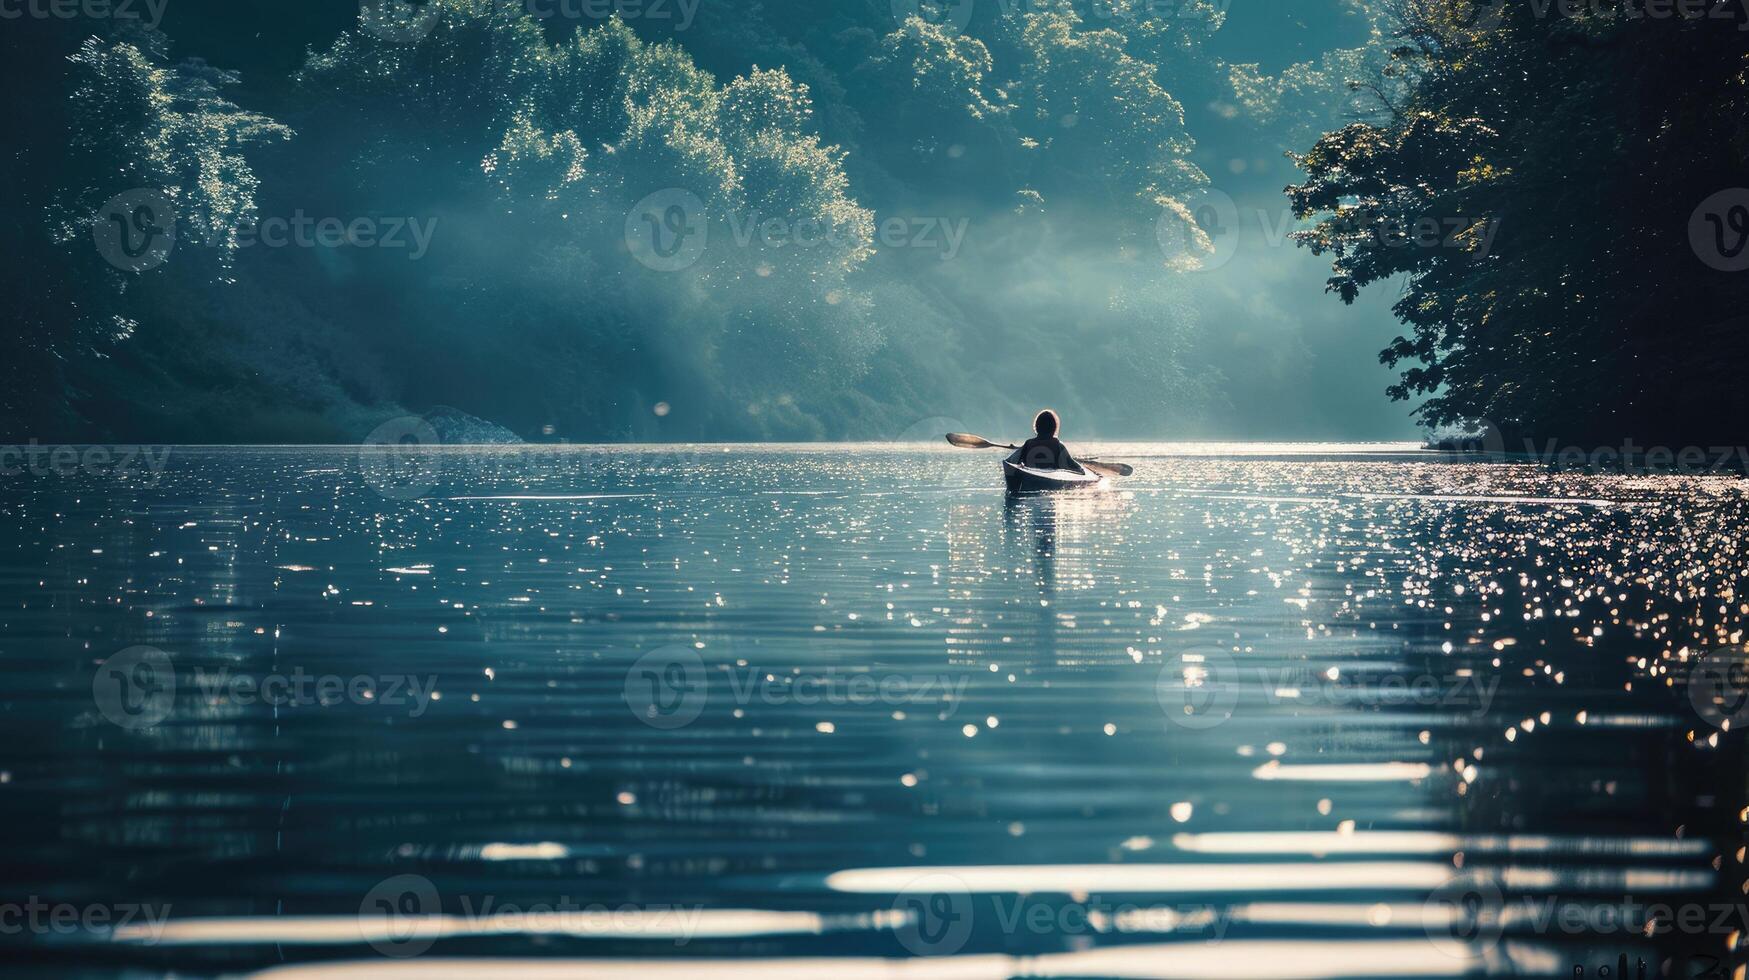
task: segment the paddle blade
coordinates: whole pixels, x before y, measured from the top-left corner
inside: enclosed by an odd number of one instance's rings
[[[1126,477],[1133,474],[1133,467],[1126,464],[1091,461],[1083,459],[1079,461],[1083,467],[1092,472],[1109,477]]]
[[[976,449],[1001,448],[977,435],[961,433],[947,433],[946,438],[949,443],[960,448]]]

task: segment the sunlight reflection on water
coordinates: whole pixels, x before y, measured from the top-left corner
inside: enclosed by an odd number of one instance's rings
[[[4,486],[0,799],[12,893],[110,913],[106,921],[0,937],[0,955],[63,975],[134,967],[196,975],[530,975],[539,956],[556,976],[1337,976],[1561,973],[1581,964],[1726,953],[1737,917],[1696,930],[1644,928],[1658,907],[1741,902],[1743,775],[1743,483],[1728,478],[1600,476],[1456,461],[1401,445],[1106,445],[1094,451],[1138,470],[1101,493],[1005,498],[993,456],[931,447],[586,447],[427,451],[412,461],[326,449],[177,449],[155,486],[116,476],[12,479]]]

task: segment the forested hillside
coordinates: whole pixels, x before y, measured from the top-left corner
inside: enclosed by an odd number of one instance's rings
[[[1281,72],[1210,53],[1226,15],[1214,4],[999,2],[906,8],[883,0],[703,0],[623,19],[534,15],[559,8],[490,0],[370,1],[364,8],[233,4],[173,9],[164,22],[26,21],[11,25],[9,74],[37,94],[20,105],[23,140],[7,150],[7,365],[0,407],[15,439],[354,440],[383,417],[447,407],[533,438],[892,438],[925,417],[1008,420],[1047,400],[1103,435],[1193,432],[1231,406],[1225,378],[1252,359],[1294,355],[1236,347],[1244,333],[1210,316],[1198,267],[1217,255],[1196,196],[1212,182],[1196,125],[1243,147],[1212,158],[1243,167],[1338,123],[1346,77],[1384,60],[1375,33]]]

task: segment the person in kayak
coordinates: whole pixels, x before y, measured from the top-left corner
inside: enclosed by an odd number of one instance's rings
[[[1081,473],[1086,472],[1073,458],[1066,446],[1056,438],[1060,425],[1059,416],[1049,408],[1038,413],[1034,421],[1035,436],[1024,443],[1009,459],[1026,467],[1043,470],[1060,469]]]

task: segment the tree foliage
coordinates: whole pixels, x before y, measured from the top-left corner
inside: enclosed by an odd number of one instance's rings
[[[27,146],[17,147],[17,158],[27,162],[6,183],[23,206],[8,210],[7,237],[11,245],[0,290],[8,297],[3,336],[8,353],[0,380],[0,415],[52,431],[66,424],[84,395],[67,375],[68,365],[107,355],[116,342],[136,334],[149,306],[139,276],[111,265],[93,246],[93,230],[107,219],[102,210],[113,199],[148,189],[168,205],[180,260],[175,275],[196,288],[214,288],[229,280],[240,228],[255,217],[260,180],[256,165],[268,146],[291,138],[291,130],[266,116],[240,108],[222,93],[238,79],[197,59],[171,62],[168,39],[155,31],[135,27],[107,38],[84,36],[67,52],[42,45],[60,64],[29,67],[65,85],[65,101],[31,100],[46,103]]]
[[[1418,413],[1430,427],[1458,426],[1485,419],[1503,432],[1563,439],[1701,439],[1727,434],[1745,403],[1727,379],[1742,355],[1742,280],[1716,268],[1688,233],[1702,201],[1739,183],[1749,144],[1741,123],[1749,88],[1740,24],[1714,16],[1649,16],[1637,5],[1609,2],[1588,5],[1476,4],[1466,0],[1403,0],[1395,9],[1394,48],[1379,90],[1399,93],[1376,117],[1326,133],[1298,161],[1307,179],[1287,190],[1296,214],[1317,224],[1295,236],[1300,245],[1335,258],[1329,288],[1346,302],[1381,279],[1403,284],[1394,311],[1409,329],[1381,353],[1384,364],[1403,367],[1393,398],[1426,397]]]
[[[357,169],[392,174],[425,171],[424,179],[372,190],[372,201],[397,200],[413,210],[493,195],[481,212],[452,212],[450,234],[466,236],[455,273],[426,291],[439,309],[474,308],[478,296],[503,328],[484,335],[466,328],[446,335],[446,342],[536,374],[543,369],[510,352],[549,342],[554,324],[566,324],[590,353],[578,367],[582,405],[565,403],[563,392],[529,413],[569,418],[623,416],[626,401],[683,400],[688,392],[701,401],[748,406],[827,391],[860,373],[879,332],[871,322],[845,319],[860,304],[845,280],[871,254],[872,216],[852,199],[840,152],[809,130],[813,107],[808,89],[779,69],[758,69],[720,84],[674,43],[645,43],[617,18],[550,43],[533,19],[485,0],[434,0],[439,15],[428,33],[412,43],[384,41],[363,30],[343,34],[328,51],[314,53],[299,77],[300,89],[322,117],[307,127],[330,146],[363,133],[350,153]],[[683,193],[703,203],[712,246],[687,269],[651,273],[626,252],[626,221],[647,195]],[[597,278],[593,298],[570,308],[554,308],[546,278],[553,275]],[[808,247],[789,244],[794,235],[748,237],[767,222],[810,230]],[[475,242],[514,243],[518,257],[476,253]],[[624,327],[641,322],[669,324],[659,337]]]
[[[234,256],[239,228],[255,217],[259,179],[246,153],[249,149],[292,137],[291,129],[263,115],[241,109],[220,94],[220,87],[237,84],[236,76],[194,60],[170,67],[146,52],[162,49],[162,40],[146,36],[146,51],[132,43],[88,38],[72,56],[71,127],[67,144],[78,169],[59,174],[59,193],[54,213],[56,242],[63,245],[88,237],[101,205],[116,194],[140,188],[159,188],[175,207],[178,242],[211,248],[226,266]]]

